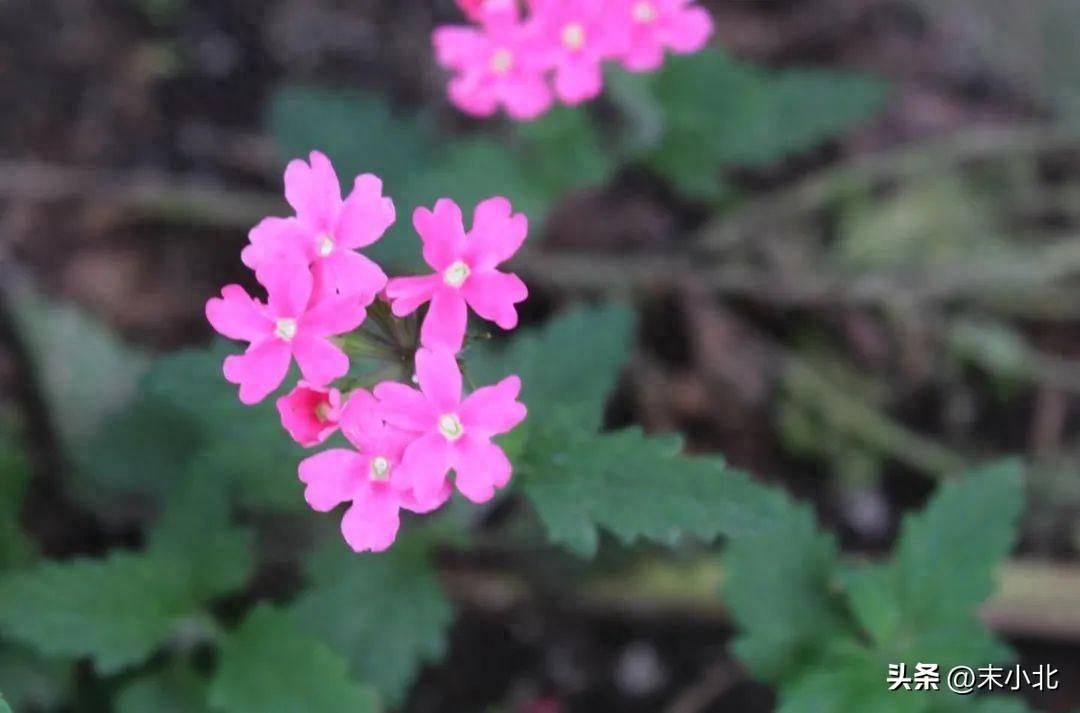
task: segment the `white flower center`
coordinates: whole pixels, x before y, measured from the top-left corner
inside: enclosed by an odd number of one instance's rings
[[[438,423],[439,430],[444,437],[451,441],[455,441],[461,437],[464,433],[464,428],[458,416],[454,414],[447,414],[440,417]]]
[[[505,48],[499,48],[492,54],[490,62],[491,69],[495,74],[504,75],[511,71],[515,62],[515,57],[512,51]]]
[[[328,234],[324,234],[319,238],[317,250],[319,255],[322,257],[327,257],[335,250],[335,244],[332,236]]]
[[[390,463],[388,459],[382,456],[379,456],[372,459],[370,463],[370,479],[376,481],[385,481],[389,479],[390,467]]]
[[[444,273],[444,282],[448,285],[455,288],[461,287],[469,277],[470,273],[470,267],[464,262],[459,260],[446,269]]]
[[[584,45],[587,39],[585,27],[579,23],[570,23],[563,28],[562,37],[563,44],[569,49],[575,51],[580,50]]]
[[[331,410],[330,404],[326,402],[321,402],[316,406],[314,411],[316,419],[319,423],[324,423],[330,420]]]
[[[657,13],[652,3],[647,1],[636,2],[633,8],[632,13],[634,21],[641,24],[648,24],[654,22],[657,18]]]
[[[285,341],[290,341],[296,336],[297,330],[297,320],[290,318],[282,318],[277,320],[275,335]]]

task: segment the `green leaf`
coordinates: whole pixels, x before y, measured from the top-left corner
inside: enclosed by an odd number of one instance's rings
[[[5,700],[2,693],[0,693],[0,713],[11,713],[11,709]]]
[[[539,329],[521,330],[506,348],[493,345],[470,352],[467,362],[469,376],[477,384],[495,383],[510,374],[519,374],[523,383],[522,399],[529,409],[528,424],[554,419],[568,412],[585,417],[571,424],[592,433],[601,425],[604,407],[612,393],[623,366],[629,357],[634,331],[634,317],[631,310],[619,304],[605,304],[594,307],[570,311],[551,320]],[[573,354],[572,366],[567,361],[567,354]]]
[[[724,168],[736,166],[763,167],[790,155],[811,148],[864,121],[882,106],[886,93],[883,82],[853,73],[806,69],[769,72],[735,60],[718,51],[711,50],[687,56],[669,58],[662,70],[649,76],[619,77],[617,99],[626,98],[622,109],[630,115],[632,126],[663,126],[662,132],[639,132],[632,146],[647,163],[693,198],[707,198],[719,189],[718,177]],[[641,136],[654,139],[646,143]]]
[[[788,504],[780,522],[776,527],[757,534],[732,539],[726,551],[724,567],[727,577],[724,587],[724,600],[742,633],[734,645],[735,654],[761,679],[768,682],[778,682],[792,677],[817,660],[824,642],[852,632],[847,624],[843,602],[833,582],[838,556],[835,538],[818,530],[810,507]]]
[[[209,709],[207,702],[207,682],[196,673],[185,667],[177,666],[140,678],[125,686],[118,697],[116,708],[117,713],[208,713]]]
[[[120,410],[134,396],[139,378],[147,366],[146,356],[125,346],[107,329],[71,307],[51,303],[29,290],[15,290],[13,302],[16,324],[34,362],[36,377],[47,400],[51,416],[65,446],[74,454],[100,427],[108,416]]]
[[[72,664],[67,661],[44,659],[21,646],[0,642],[0,689],[6,697],[9,704],[17,710],[55,710],[69,699],[74,685],[74,672]]]
[[[23,499],[31,477],[29,465],[24,453],[13,443],[0,432],[0,570],[21,565],[29,561],[33,552],[33,546],[22,530],[20,519]]]
[[[298,711],[318,711],[322,713],[373,713],[379,709],[372,692],[348,679],[347,662],[314,636],[305,631],[289,615],[262,605],[251,613],[238,630],[223,643],[218,671],[211,685],[211,704],[216,709],[230,713],[294,713]],[[378,649],[386,643],[372,641],[370,645]]]
[[[646,437],[638,427],[603,435],[593,433],[592,414],[575,424],[572,416],[531,423],[526,453],[521,459],[521,486],[540,516],[550,539],[582,555],[593,555],[598,547],[598,531],[601,526],[627,545],[640,538],[671,545],[687,534],[709,541],[720,535],[744,534],[770,527],[783,511],[782,495],[727,467],[722,459],[714,457],[689,457],[681,455],[682,441],[677,436]]]
[[[553,200],[569,189],[602,185],[608,181],[616,170],[614,157],[603,145],[599,134],[587,111],[580,108],[556,107],[535,121],[518,123],[514,129],[521,145],[527,176],[539,193]]]
[[[184,564],[165,558],[119,552],[103,560],[78,560],[66,562],[47,562],[28,570],[11,574],[0,579],[0,631],[6,637],[31,647],[46,657],[92,657],[99,672],[108,675],[143,661],[164,643],[181,620],[197,611],[198,603],[187,586],[188,571]]]
[[[440,659],[445,651],[447,630],[452,620],[452,609],[430,564],[428,551],[408,547],[410,543],[399,541],[393,551],[374,557],[359,557],[340,546],[321,552],[310,565],[312,584],[294,605],[292,612],[305,630],[319,636],[349,661],[352,673],[359,679],[372,684],[390,704],[399,702],[423,664]],[[395,616],[387,614],[407,605],[407,615]]]
[[[188,476],[183,484],[167,500],[165,512],[149,535],[149,551],[185,563],[190,574],[188,587],[199,600],[211,600],[243,588],[255,570],[253,532],[232,526],[228,493],[215,482],[213,473],[198,472]]]

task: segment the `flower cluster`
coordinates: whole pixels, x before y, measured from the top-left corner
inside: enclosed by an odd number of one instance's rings
[[[462,111],[475,116],[491,116],[501,105],[514,119],[531,120],[548,111],[556,98],[572,106],[596,97],[603,87],[603,62],[614,59],[633,72],[655,71],[663,63],[665,51],[692,53],[702,49],[714,31],[710,15],[691,0],[525,0],[529,13],[522,13],[518,0],[457,0],[472,22],[471,26],[441,26],[434,31],[433,41],[439,63],[456,74],[449,84],[449,97]]]
[[[465,396],[458,356],[465,345],[469,310],[504,329],[514,329],[518,319],[516,305],[527,298],[527,288],[517,276],[497,269],[517,252],[527,236],[527,220],[503,198],[492,198],[477,205],[471,230],[466,231],[462,210],[450,199],[438,200],[433,210],[417,208],[413,223],[422,240],[424,257],[434,274],[389,279],[380,267],[357,250],[377,242],[397,218],[392,200],[382,195],[382,182],[372,174],[356,177],[351,194],[343,198],[338,178],[328,158],[315,151],[308,162],[292,161],[285,172],[285,194],[296,215],[287,218],[267,217],[252,230],[241,258],[267,293],[265,302],[252,297],[239,285],[228,285],[205,306],[208,320],[221,335],[249,343],[244,353],[225,358],[224,378],[239,386],[239,400],[248,405],[260,402],[281,386],[294,359],[303,378],[276,403],[284,429],[303,447],[317,447],[339,432],[348,446],[328,449],[301,462],[298,473],[311,508],[324,512],[351,502],[342,520],[342,534],[355,551],[383,551],[395,541],[402,509],[421,514],[438,509],[456,489],[472,502],[486,502],[511,479],[511,463],[492,437],[509,432],[526,417],[525,407],[517,400],[522,384],[516,375]],[[410,364],[400,381],[385,379],[385,368],[367,382],[350,371],[350,357],[373,357],[389,370]],[[427,304],[420,329],[412,315]]]

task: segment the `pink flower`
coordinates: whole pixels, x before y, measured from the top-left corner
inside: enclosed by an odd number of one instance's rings
[[[302,380],[289,394],[278,399],[276,404],[284,428],[296,442],[305,447],[315,446],[323,442],[338,429],[341,409],[341,395],[338,389],[313,387]]]
[[[420,513],[429,512],[441,506],[451,493],[449,486],[434,491],[423,503],[399,487],[401,458],[406,447],[414,437],[402,431],[387,425],[376,416],[376,402],[369,392],[357,390],[350,395],[341,417],[342,431],[356,449],[332,449],[306,459],[299,466],[299,479],[306,484],[305,499],[314,510],[326,513],[342,503],[352,502],[341,521],[341,530],[347,542],[354,551],[384,551],[394,542],[400,525],[400,508]]]
[[[534,16],[545,45],[547,61],[555,70],[555,93],[562,101],[572,105],[594,98],[601,92],[603,81],[602,62],[615,54],[619,47],[621,23],[613,22],[609,0],[535,0],[534,4]]]
[[[510,15],[513,19],[517,19],[519,12],[518,0],[456,0],[458,5],[469,19],[477,22],[481,22],[492,17],[497,14]]]
[[[286,258],[311,265],[315,279],[315,290],[319,295],[338,294],[359,294],[367,305],[385,285],[387,278],[378,265],[354,250],[375,243],[396,220],[395,209],[391,199],[382,197],[382,180],[368,173],[357,177],[351,194],[343,201],[337,175],[326,155],[312,151],[309,164],[296,159],[288,165],[285,175],[286,198],[297,213],[293,218],[266,218],[250,232],[250,245],[241,252],[244,263],[257,271],[269,262]]]
[[[466,236],[461,209],[452,200],[440,199],[433,210],[418,208],[414,215],[414,226],[422,238],[425,261],[437,272],[433,275],[392,279],[385,290],[392,303],[393,313],[400,318],[411,313],[430,300],[430,306],[421,330],[421,342],[428,347],[443,347],[455,353],[461,350],[467,326],[467,307],[471,307],[475,313],[505,329],[516,328],[518,317],[515,304],[524,301],[528,294],[526,286],[515,274],[500,272],[496,267],[513,256],[525,240],[528,228],[526,216],[513,213],[510,202],[498,196],[484,201],[477,206],[472,230]]]
[[[665,48],[681,54],[697,52],[706,45],[713,31],[713,21],[706,10],[693,4],[693,0],[614,0],[624,28],[622,47],[619,54],[625,67],[632,71],[650,71],[659,68],[663,61]]]
[[[240,285],[228,285],[222,291],[222,298],[211,298],[206,305],[206,315],[214,329],[226,337],[251,343],[244,354],[226,357],[223,372],[228,381],[240,385],[240,400],[246,404],[254,404],[262,400],[281,384],[294,356],[305,380],[313,386],[323,386],[345,374],[349,366],[347,355],[328,338],[357,329],[365,317],[365,310],[357,296],[328,296],[312,303],[313,276],[307,267],[283,260],[266,264],[257,276],[268,292],[268,304],[252,299]]]
[[[451,101],[463,111],[474,116],[492,116],[501,105],[513,119],[532,120],[547,111],[552,103],[552,94],[545,77],[547,67],[543,50],[532,24],[520,22],[516,7],[511,11],[482,12],[482,27],[446,26],[437,28],[433,34],[433,42],[439,64],[457,73],[448,86]]]
[[[416,376],[420,387],[419,391],[400,383],[384,382],[376,387],[374,393],[379,402],[379,412],[388,424],[416,433],[416,439],[406,448],[402,463],[405,484],[412,487],[422,502],[433,497],[445,487],[448,470],[454,469],[456,488],[469,500],[479,503],[491,499],[496,489],[506,486],[511,477],[511,464],[502,449],[490,441],[493,436],[510,431],[526,417],[526,407],[517,400],[521,386],[518,376],[509,376],[497,385],[481,388],[462,401],[462,376],[453,354],[445,349],[434,350],[422,349],[416,354]]]

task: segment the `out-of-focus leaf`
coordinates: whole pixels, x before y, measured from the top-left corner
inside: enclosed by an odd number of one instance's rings
[[[74,673],[72,663],[65,661],[43,659],[23,647],[0,642],[0,688],[10,705],[19,711],[28,710],[54,710],[69,699],[73,687]]]
[[[311,585],[294,605],[293,613],[304,629],[319,636],[349,661],[351,670],[357,679],[369,683],[390,703],[398,703],[424,663],[438,660],[444,653],[446,631],[452,619],[452,611],[425,551],[419,551],[400,540],[392,551],[376,557],[358,557],[339,544],[319,554],[310,562]],[[387,615],[400,609],[401,615]]]
[[[92,657],[99,672],[107,675],[143,661],[164,643],[179,622],[197,611],[200,603],[186,585],[189,572],[184,562],[176,562],[166,558],[127,553],[117,553],[104,560],[78,560],[66,562],[47,562],[30,569],[0,577],[0,631],[5,637],[27,645],[46,657]]]
[[[322,713],[375,713],[379,708],[372,691],[349,680],[347,662],[318,639],[301,628],[292,617],[267,606],[261,606],[251,613],[240,627],[223,643],[219,667],[211,686],[210,698],[213,708],[232,713],[295,713],[299,711],[318,711]],[[369,644],[377,649],[385,645],[383,641],[373,641]]]
[[[207,703],[207,683],[201,676],[187,668],[178,665],[163,671],[139,678],[124,687],[117,699],[116,713],[208,713],[210,709]]]
[[[616,168],[614,157],[603,145],[599,134],[587,111],[580,108],[559,107],[550,111],[538,120],[517,124],[516,131],[527,169],[526,176],[538,193],[553,200],[572,187],[577,188],[602,185],[610,179]]]
[[[0,713],[11,713],[11,709],[5,700],[2,693],[0,693]]]
[[[146,356],[126,346],[106,328],[73,308],[51,303],[28,289],[21,289],[12,293],[16,323],[34,362],[35,374],[47,399],[50,414],[65,445],[73,455],[101,426],[109,415],[118,411],[133,398],[139,378],[149,364]]]
[[[807,507],[788,504],[778,525],[758,534],[732,539],[726,551],[725,570],[728,574],[724,587],[725,601],[742,633],[734,646],[740,659],[761,679],[773,683],[790,678],[817,659],[824,643],[841,635],[854,633],[845,619],[844,605],[832,580],[837,564],[837,547],[833,538],[817,529],[812,511]]]
[[[30,479],[29,464],[25,456],[16,444],[0,433],[0,572],[6,568],[18,566],[29,560],[33,551],[33,546],[23,532],[20,520],[22,502]]]

